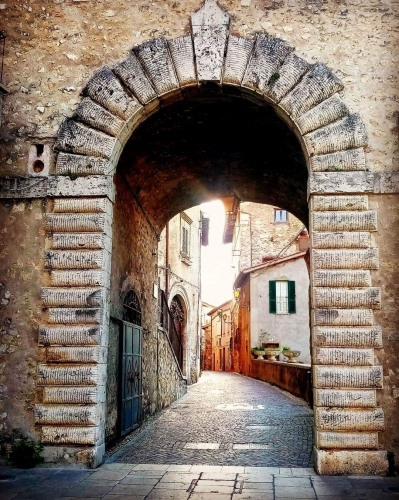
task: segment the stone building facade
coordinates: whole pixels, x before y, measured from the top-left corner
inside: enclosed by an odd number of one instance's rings
[[[159,286],[161,290],[165,292],[168,305],[172,313],[177,320],[176,326],[181,337],[183,353],[182,372],[188,384],[197,382],[200,372],[201,307],[201,266],[202,216],[200,207],[195,206],[175,216],[167,223],[167,227],[161,232],[161,238],[158,248]]]
[[[241,200],[273,205],[289,211],[308,227],[311,241],[310,279],[317,471],[326,474],[384,474],[388,469],[388,452],[398,455],[397,401],[399,384],[397,319],[398,289],[398,145],[397,2],[380,0],[338,2],[298,0],[267,1],[207,0],[205,8],[200,0],[103,4],[95,1],[51,3],[39,0],[27,3],[3,1],[1,22],[9,31],[3,81],[11,93],[3,99],[1,166],[1,379],[3,428],[19,426],[45,443],[47,457],[72,457],[94,465],[104,458],[107,374],[110,369],[109,337],[113,335],[112,317],[120,319],[124,294],[133,288],[140,299],[144,336],[143,355],[154,368],[158,326],[154,285],[158,281],[156,251],[160,234],[169,219],[199,202],[234,195]],[[146,412],[157,409],[157,376],[146,377]]]

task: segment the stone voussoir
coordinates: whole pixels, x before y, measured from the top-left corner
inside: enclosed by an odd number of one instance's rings
[[[294,120],[330,97],[337,92],[343,89],[342,83],[326,66],[320,63],[317,63],[308,70],[296,86],[280,101],[280,105]]]
[[[241,37],[230,34],[228,40],[226,57],[224,62],[223,79],[223,83],[240,86],[254,45],[254,39]]]
[[[349,110],[338,94],[335,94],[308,111],[295,120],[295,122],[299,129],[302,135],[306,134],[341,119],[349,114]]]
[[[183,88],[187,86],[197,85],[196,70],[194,60],[194,52],[192,38],[190,35],[168,40],[169,48],[179,82],[179,86]]]
[[[331,153],[338,151],[363,147],[367,146],[368,141],[366,129],[363,122],[358,114],[352,114],[332,123],[307,134],[304,137],[305,145],[309,156]]]
[[[280,101],[287,93],[293,89],[307,71],[311,68],[311,64],[301,58],[293,52],[291,52],[284,61],[278,72],[273,80],[269,82],[268,91],[268,97],[272,99],[276,103]]]
[[[72,154],[60,151],[58,154],[56,164],[56,173],[59,175],[77,175],[81,176],[86,175],[99,175],[111,173],[112,168],[110,162],[103,158]]]
[[[73,116],[74,119],[114,137],[118,136],[122,130],[125,122],[120,118],[114,115],[91,99],[87,97],[80,102],[79,107],[77,107]]]
[[[279,78],[278,70],[283,64],[287,57],[294,49],[281,39],[272,37],[267,34],[260,34],[256,36],[255,44],[241,86],[246,88],[268,96],[269,90],[275,79]]]

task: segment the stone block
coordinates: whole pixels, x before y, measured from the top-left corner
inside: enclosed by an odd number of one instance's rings
[[[105,234],[99,233],[55,233],[51,235],[51,249],[100,249],[105,248]]]
[[[341,196],[316,196],[311,196],[311,207],[312,211],[320,212],[337,211],[367,211],[369,207],[368,206],[368,196],[364,195]]]
[[[358,349],[350,347],[343,348],[341,347],[316,347],[313,351],[313,359],[315,364],[326,365],[362,366],[373,366],[375,361],[374,356],[374,350],[371,348],[366,348]]]
[[[46,197],[48,189],[48,177],[42,177],[32,180],[32,177],[4,177],[0,179],[0,199],[19,198],[42,198]]]
[[[228,31],[230,23],[230,19],[228,14],[220,9],[215,0],[206,0],[202,8],[191,16],[191,21],[197,74],[199,82],[206,81],[212,81],[221,82],[224,55],[228,36]]]
[[[324,194],[347,193],[374,193],[374,174],[367,172],[314,172],[309,175],[309,194]]]
[[[318,326],[313,328],[313,342],[315,346],[330,346],[365,347],[382,347],[382,330],[380,326],[360,327],[338,327]]]
[[[98,402],[103,403],[105,402],[105,386],[99,386],[95,387],[44,387],[43,392],[43,403],[62,404],[82,404],[80,405],[94,404]]]
[[[311,65],[301,58],[292,52],[287,57],[278,71],[278,77],[269,83],[267,95],[274,101],[278,102],[298,83],[303,76],[311,67]]]
[[[108,160],[102,158],[90,156],[86,156],[67,153],[60,151],[57,156],[56,167],[56,175],[77,175],[81,176],[86,175],[100,175],[109,173],[113,168]]]
[[[308,111],[300,116],[295,122],[301,133],[303,135],[332,123],[348,115],[350,111],[337,93],[329,98],[312,108]]]
[[[326,389],[314,389],[314,405],[320,407],[339,407],[343,408],[376,407],[377,403],[376,398],[376,390],[366,390],[368,389],[358,390],[354,389],[348,390]]]
[[[317,287],[366,287],[371,286],[371,276],[370,271],[364,270],[347,270],[343,271],[335,270],[315,270],[313,273],[313,284]]]
[[[106,374],[105,365],[91,364],[87,364],[85,365],[61,366],[39,365],[37,371],[37,382],[39,386],[89,386],[104,385]]]
[[[314,249],[312,252],[312,256],[314,269],[351,269],[355,270],[358,269],[371,270],[378,269],[379,261],[377,248],[370,248],[368,249],[362,249],[354,250],[348,249],[332,250],[322,250]]]
[[[37,424],[42,425],[53,425],[76,426],[87,426],[98,425],[101,423],[100,410],[97,405],[93,406],[51,405],[36,404],[35,409],[35,419]]]
[[[329,307],[346,308],[366,308],[377,309],[381,308],[381,288],[372,287],[354,289],[348,288],[341,288],[313,287],[313,307],[325,308]]]
[[[387,453],[383,451],[346,451],[342,450],[326,451],[315,448],[315,467],[318,474],[323,475],[384,475],[388,469]]]
[[[356,232],[341,231],[339,232],[314,232],[312,234],[312,247],[318,249],[336,249],[351,248],[355,249],[368,248],[372,246],[372,242],[371,233],[362,231]],[[318,223],[322,223],[320,219]],[[365,285],[357,285],[361,287]]]
[[[41,296],[43,305],[47,307],[49,306],[62,307],[102,307],[104,304],[104,289],[100,288],[77,288],[73,289],[69,288],[51,288],[43,287]]]
[[[382,408],[360,409],[336,409],[317,407],[315,410],[315,425],[317,430],[328,430],[332,431],[336,430],[361,431],[382,431],[384,428],[384,414]]]
[[[378,449],[378,432],[363,432],[359,433],[353,432],[336,432],[316,431],[316,446],[320,449]]]
[[[342,83],[327,67],[320,63],[316,63],[302,78],[296,86],[281,100],[280,105],[294,120],[337,92],[343,89]]]
[[[157,100],[157,95],[153,87],[151,82],[145,73],[137,57],[133,52],[128,59],[125,60],[118,64],[113,70],[123,83],[143,105],[146,105],[152,101]]]
[[[50,176],[48,179],[48,187],[47,196],[52,197],[76,197],[80,196],[84,197],[91,196],[97,196],[108,197],[112,202],[115,195],[115,187],[113,183],[112,175],[97,175],[88,175],[84,177],[71,178],[67,176]]]
[[[106,363],[106,350],[97,346],[91,347],[85,347],[79,346],[67,347],[64,346],[60,347],[46,347],[46,363]]]
[[[102,132],[92,129],[71,119],[66,119],[61,126],[54,145],[55,151],[62,151],[72,153],[98,157],[108,159],[111,157],[113,149],[116,143],[116,138],[110,136]]]
[[[304,137],[305,145],[309,156],[331,153],[344,150],[365,147],[368,141],[366,129],[363,122],[358,114],[352,114],[340,120],[325,126],[307,134]]]
[[[138,46],[133,49],[150,79],[159,97],[160,96],[174,90],[179,89],[179,84],[172,59],[169,50],[167,41],[163,38],[157,38],[144,43]]]
[[[114,137],[117,137],[120,133],[124,125],[124,120],[117,117],[91,99],[86,96],[80,103],[76,109],[73,118],[77,121],[79,121],[95,129],[100,130],[105,133]]]
[[[107,198],[104,197],[100,198],[82,198],[80,197],[75,199],[71,198],[55,198],[53,201],[53,212],[58,213],[103,213],[112,210],[112,206]]]
[[[122,85],[111,69],[105,66],[92,77],[84,89],[84,93],[109,111],[113,114],[126,121],[137,112],[141,105],[137,100],[127,93]]]
[[[45,264],[47,269],[103,269],[105,266],[105,261],[106,259],[104,250],[59,250],[45,252]]]
[[[314,309],[314,326],[325,326],[329,325],[334,326],[369,326],[373,325],[373,313],[371,309],[330,309]]]
[[[377,231],[377,212],[373,210],[367,210],[363,211],[334,211],[312,212],[312,227],[313,231]]]
[[[223,77],[223,84],[241,85],[250,56],[254,45],[254,39],[239,37],[239,36],[230,35],[228,39],[227,50],[224,66]]]
[[[51,286],[104,286],[109,284],[109,275],[105,271],[89,270],[82,271],[76,270],[50,270],[50,282]]]
[[[193,44],[191,36],[189,35],[170,40],[168,42],[171,55],[179,81],[180,87],[183,87],[191,85],[197,85],[196,70],[195,66]]]
[[[363,367],[347,367],[331,366],[313,365],[313,382],[315,388],[337,388],[341,389],[350,388],[359,389],[363,388],[368,389],[381,389],[383,385],[383,374],[381,366]]]
[[[254,48],[242,82],[242,86],[256,91],[263,94],[268,94],[268,88],[274,83],[275,79],[279,78],[279,70],[287,56],[294,50],[281,39],[272,37],[266,34],[258,34],[256,38]]]
[[[110,223],[106,214],[89,214],[85,213],[79,214],[54,214],[45,214],[46,230],[51,233],[56,232],[72,233],[81,232],[98,232],[102,233],[107,227]],[[85,237],[81,234],[81,238]]]
[[[72,324],[76,325],[85,324],[102,324],[102,309],[92,308],[81,309],[75,308],[47,308],[46,310],[48,323],[53,324]]]
[[[95,445],[100,440],[104,430],[100,427],[77,427],[55,426],[43,426],[41,429],[41,442],[51,444],[68,444]]]
[[[364,171],[366,168],[365,154],[363,148],[359,148],[355,149],[352,149],[326,154],[314,156],[309,159],[310,170],[313,172],[338,171],[336,172],[349,171]]]
[[[42,325],[39,329],[39,344],[46,346],[58,345],[63,346],[73,346],[77,345],[81,346],[88,345],[98,345],[101,343],[102,333],[102,329],[97,326],[84,326],[80,325],[72,326],[54,326]]]

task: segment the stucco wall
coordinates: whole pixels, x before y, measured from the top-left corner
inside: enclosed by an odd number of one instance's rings
[[[275,341],[280,343],[280,347],[287,345],[293,350],[301,350],[299,360],[310,365],[310,337],[309,314],[309,275],[305,260],[301,258],[263,269],[260,275],[260,271],[251,273],[251,347],[259,345],[259,334],[262,330],[268,332],[274,337]],[[296,314],[269,314],[269,280],[290,280],[295,281],[296,289]]]

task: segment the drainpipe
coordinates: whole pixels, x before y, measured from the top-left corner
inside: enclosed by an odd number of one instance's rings
[[[166,239],[165,260],[165,294],[167,303],[168,303],[169,295],[169,222],[167,222],[165,235]]]

